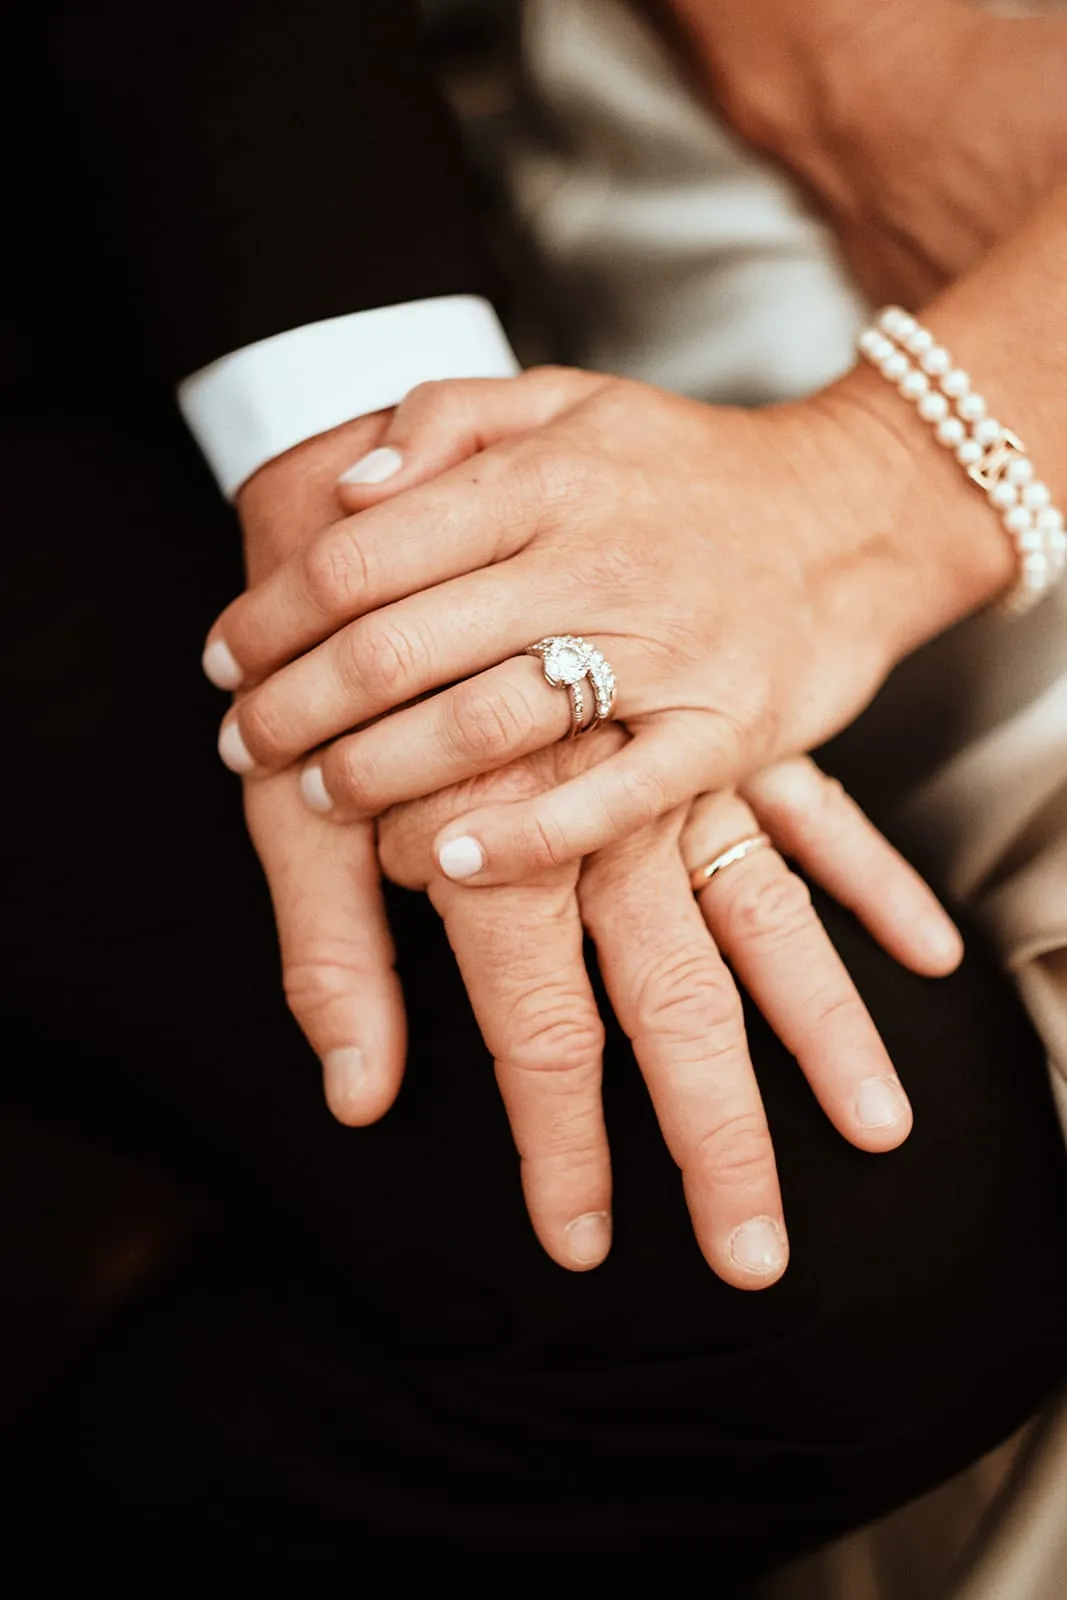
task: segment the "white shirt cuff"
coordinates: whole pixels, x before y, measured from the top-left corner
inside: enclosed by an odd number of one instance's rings
[[[491,305],[480,296],[462,295],[418,301],[346,315],[287,331],[220,358],[179,384],[180,410],[228,498],[263,464],[306,440],[351,419],[395,405],[417,384],[436,379],[513,376],[520,369]]]

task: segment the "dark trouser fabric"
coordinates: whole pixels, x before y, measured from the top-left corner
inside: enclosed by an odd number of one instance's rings
[[[830,1128],[791,1059],[750,1009],[750,1042],[776,1140],[794,1260],[781,1286],[749,1295],[724,1287],[703,1263],[634,1061],[617,1029],[608,1043],[606,1098],[616,1177],[616,1246],[600,1271],[568,1276],[541,1253],[522,1211],[516,1160],[488,1062],[435,916],[421,898],[396,893],[392,905],[413,1030],[408,1075],[397,1107],[373,1130],[342,1130],[324,1111],[316,1063],[283,1007],[268,899],[243,829],[238,788],[213,752],[222,703],[196,665],[206,625],[240,585],[237,532],[174,422],[121,428],[96,419],[64,431],[24,426],[0,476],[5,546],[0,668],[8,765],[0,822],[6,1102],[176,1176],[200,1219],[178,1261],[95,1337],[12,1431],[25,1525],[59,1504],[85,1511],[98,1541],[130,1549],[140,1537],[346,1569],[367,1540],[476,1550],[699,1550],[710,1578],[743,1577],[894,1506],[962,1467],[1022,1423],[1067,1369],[1067,1177],[1039,1043],[976,938],[961,973],[936,985],[899,971],[836,906],[820,907],[882,1030],[915,1105],[915,1132],[901,1152],[877,1158],[854,1151]]]

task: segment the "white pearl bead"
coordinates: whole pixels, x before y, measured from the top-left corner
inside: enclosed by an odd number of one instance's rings
[[[860,352],[868,356],[872,356],[877,345],[881,339],[881,335],[872,327],[864,330],[857,342],[857,347]]]
[[[900,306],[889,306],[882,310],[877,318],[878,325],[884,332],[892,337],[898,337],[898,322],[906,315]]]
[[[948,415],[949,403],[945,396],[936,391],[928,390],[919,400],[917,409],[921,417],[928,422],[934,423],[942,421]]]
[[[1015,506],[1006,512],[1003,519],[1005,527],[1013,534],[1020,535],[1030,530],[1033,524],[1032,514],[1025,507]]]
[[[992,446],[1000,442],[1003,430],[996,418],[985,417],[974,426],[973,435],[976,441],[984,447]]]
[[[918,324],[915,318],[903,311],[895,320],[896,337],[902,342],[906,341],[918,328]]]
[[[1008,482],[1001,480],[994,485],[989,492],[990,501],[1000,510],[1007,510],[1016,504],[1018,499],[1018,490]]]
[[[973,439],[965,439],[956,450],[956,457],[962,467],[968,469],[981,461],[984,451]]]
[[[900,392],[905,399],[913,401],[917,400],[929,390],[929,379],[925,374],[913,367],[906,373],[899,386]]]
[[[934,339],[932,333],[922,326],[917,326],[913,332],[906,338],[905,343],[908,350],[914,357],[920,357],[932,348],[934,344]]]
[[[1022,491],[1022,503],[1032,511],[1040,511],[1050,506],[1051,496],[1048,488],[1041,480],[1034,480],[1025,486]]]
[[[957,406],[958,413],[963,420],[972,423],[980,421],[986,414],[986,403],[981,395],[972,392],[961,397]]]
[[[949,446],[949,450],[954,450],[966,439],[966,428],[957,416],[947,416],[944,421],[937,424],[937,437],[942,444]]]
[[[899,351],[895,351],[880,364],[883,375],[891,382],[896,383],[900,381],[910,369],[910,365],[905,355]]]
[[[1067,553],[1067,532],[1061,529],[1046,533],[1047,546],[1050,552],[1059,557]]]
[[[943,347],[935,346],[921,357],[920,363],[923,369],[931,376],[940,377],[948,372],[951,366],[951,357]]]
[[[959,398],[970,390],[970,380],[968,374],[959,368],[948,371],[941,379],[941,387],[943,392],[951,398]]]
[[[1017,486],[1021,486],[1031,481],[1034,475],[1034,468],[1032,463],[1026,456],[1020,456],[1013,459],[1009,464],[1006,471],[1007,480]]]
[[[966,430],[964,424],[956,416],[946,416],[938,425],[936,429],[936,435],[940,443],[954,449],[962,444],[966,436]]]
[[[1022,562],[1023,569],[1027,573],[1040,573],[1043,577],[1047,572],[1048,564],[1043,552],[1030,552],[1024,555]]]
[[[1064,527],[1064,516],[1058,507],[1049,507],[1039,510],[1035,520],[1037,527],[1047,534],[1059,533]]]
[[[1017,540],[1018,549],[1022,552],[1044,551],[1044,537],[1035,529],[1031,529],[1020,534]]]

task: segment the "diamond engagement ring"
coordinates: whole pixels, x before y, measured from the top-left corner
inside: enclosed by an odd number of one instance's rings
[[[566,689],[570,697],[572,718],[569,738],[594,730],[610,718],[614,710],[616,685],[615,674],[603,654],[579,636],[548,636],[530,646],[524,653],[540,658],[546,682],[553,687]],[[591,687],[592,701],[590,719],[586,720],[586,682]]]

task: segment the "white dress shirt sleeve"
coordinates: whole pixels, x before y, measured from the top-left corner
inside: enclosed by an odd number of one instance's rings
[[[223,357],[184,380],[178,390],[179,405],[224,494],[231,498],[259,467],[303,441],[354,418],[392,406],[420,383],[436,379],[513,376],[520,368],[491,305],[480,296],[464,295],[423,300],[342,316],[281,333]]]

